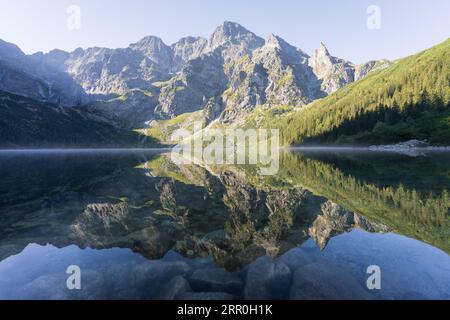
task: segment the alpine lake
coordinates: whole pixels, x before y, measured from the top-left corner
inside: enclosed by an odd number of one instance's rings
[[[176,164],[164,150],[48,150],[0,151],[0,299],[298,299],[450,299],[450,152],[430,152],[411,154],[357,150],[305,150],[286,151],[281,154],[279,169],[275,175],[261,176],[253,166]],[[79,288],[69,288],[70,266],[79,268]]]

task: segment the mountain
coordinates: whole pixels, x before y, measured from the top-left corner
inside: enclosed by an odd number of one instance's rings
[[[66,108],[56,105],[0,91],[0,148],[36,147],[129,147],[133,146],[144,145],[142,140],[137,134],[123,129],[118,121],[110,118],[97,111],[91,111],[81,107]],[[151,145],[151,139],[148,139],[147,145]]]
[[[210,114],[212,119],[220,118],[225,122],[234,121],[257,105],[275,105],[286,104],[302,106],[328,94],[355,80],[362,78],[374,68],[382,65],[374,62],[360,67],[330,55],[323,45],[312,57],[273,34],[266,41],[236,22],[226,21],[216,28],[208,40],[200,37],[186,37],[169,46],[156,36],[147,36],[125,48],[113,49],[96,47],[66,52],[58,49],[45,53],[40,52],[27,56],[15,45],[0,41],[0,71],[8,81],[2,83],[2,90],[39,100],[68,106],[88,104],[119,117],[132,128],[143,127],[151,120],[172,118],[184,113],[205,109],[215,109]],[[21,79],[14,83],[15,75]]]
[[[21,95],[42,101],[53,103],[60,105],[67,106],[80,105],[88,102],[87,97],[83,90],[65,71],[43,62],[43,54],[39,53],[29,56],[24,54],[18,47],[10,43],[0,40],[0,78],[1,80],[0,89],[12,93]],[[65,53],[59,50],[55,50],[48,54],[54,60],[58,54],[60,59],[65,57]]]
[[[415,55],[399,60],[389,67],[373,73],[366,78],[342,89],[323,99],[314,102],[305,109],[285,117],[280,125],[285,143],[289,144],[310,143],[349,143],[364,144],[405,141],[411,139],[425,139],[434,144],[450,145],[450,70],[448,66],[450,59],[450,39],[445,42]]]
[[[215,29],[209,39],[198,37],[186,37],[169,46],[156,36],[147,36],[125,48],[114,49],[95,47],[67,52],[56,49],[46,53],[39,52],[32,55],[26,55],[14,44],[0,41],[0,90],[39,101],[65,107],[83,106],[92,112],[107,114],[107,118],[120,120],[121,125],[129,131],[136,129],[151,129],[155,121],[174,119],[187,113],[200,112],[206,125],[216,120],[224,124],[238,124],[258,106],[273,108],[282,105],[302,107],[328,95],[353,82],[365,77],[373,71],[387,67],[391,63],[387,61],[373,61],[359,65],[332,56],[324,44],[311,56],[275,35],[271,35],[265,40],[237,23],[226,21]]]
[[[205,52],[208,42],[206,39],[199,37],[184,37],[177,42],[172,45],[171,48],[173,52],[172,71],[175,72],[183,69],[186,64],[186,62],[197,58]]]

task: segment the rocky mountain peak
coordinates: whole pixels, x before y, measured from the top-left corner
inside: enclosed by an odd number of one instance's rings
[[[196,43],[197,42],[207,42],[207,40],[201,37],[200,37],[187,36],[182,38],[172,45],[172,47],[182,46]]]
[[[238,23],[229,21],[224,21],[221,25],[216,28],[213,34],[214,35],[222,35],[230,37],[238,36],[239,34],[243,34],[252,33],[244,27]]]
[[[165,72],[169,72],[171,68],[171,64],[173,56],[172,49],[164,43],[162,39],[158,37],[154,36],[147,36],[142,39],[136,43],[130,45],[129,48],[135,51],[141,52],[145,57],[149,59],[154,63],[158,64],[158,68]]]
[[[302,58],[309,58],[309,56],[301,50],[290,44],[280,37],[273,34],[272,34],[267,38],[265,46],[263,47],[265,51],[275,49],[285,54],[290,58],[296,60],[302,60]]]
[[[312,58],[277,35],[271,34],[266,41],[238,23],[226,21],[216,28],[209,40],[198,37],[184,37],[170,46],[166,45],[160,37],[147,36],[125,48],[114,49],[95,47],[76,50],[70,53],[59,50],[27,56],[17,46],[0,40],[0,77],[3,69],[2,87],[7,91],[66,106],[76,105],[96,101],[113,114],[137,122],[145,123],[157,114],[168,117],[213,107],[217,116],[226,107],[236,119],[242,111],[250,110],[260,104],[302,106],[367,75],[370,71],[387,65],[376,61],[356,66],[349,62],[332,56],[322,42]],[[19,86],[15,80],[22,79]]]
[[[161,38],[154,36],[146,36],[136,43],[130,44],[130,48],[134,50],[143,52],[145,55],[150,56],[154,56],[155,54],[162,53],[168,53],[171,51],[169,46],[166,45]]]
[[[246,46],[250,49],[254,49],[263,46],[265,42],[264,39],[257,36],[252,32],[248,30],[239,24],[234,22],[226,21],[215,29],[210,39],[210,49],[213,50],[221,46],[226,45],[238,45],[240,44]]]
[[[14,44],[5,41],[0,39],[0,60],[19,63],[25,56],[25,55],[19,47]]]
[[[322,57],[327,56],[331,56],[327,48],[323,42],[321,42],[319,48],[316,50],[315,55],[316,56],[320,56]]]
[[[266,46],[270,46],[274,47],[281,48],[288,46],[290,46],[285,40],[278,36],[273,34],[270,34],[267,39],[266,42]]]
[[[177,72],[182,69],[186,65],[189,60],[195,59],[199,57],[204,53],[208,43],[206,39],[199,37],[193,37],[190,36],[182,38],[171,46],[173,53],[173,71]]]

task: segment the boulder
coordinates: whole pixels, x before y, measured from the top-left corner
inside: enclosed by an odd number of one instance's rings
[[[249,266],[246,277],[246,283],[244,291],[245,299],[259,300],[282,299],[288,295],[291,278],[291,271],[285,263],[278,261],[274,261],[266,256],[258,259]]]
[[[188,282],[184,277],[180,276],[176,276],[173,278],[164,286],[163,287],[159,293],[155,298],[157,299],[166,300],[176,300],[180,298],[181,296],[187,292],[190,292],[191,290],[190,286]]]
[[[364,288],[365,283],[360,283],[354,278],[343,270],[333,269],[321,263],[313,263],[298,269],[294,272],[292,284],[289,298],[296,300],[337,300],[370,299],[371,297],[367,289]]]
[[[217,291],[231,293],[237,293],[241,291],[243,286],[242,281],[239,276],[235,273],[227,272],[221,269],[217,268],[209,268],[207,269],[199,269],[195,271],[192,275],[190,279],[190,283],[193,289],[197,291]]]
[[[180,300],[236,300],[237,298],[236,296],[223,292],[187,292],[180,297]]]

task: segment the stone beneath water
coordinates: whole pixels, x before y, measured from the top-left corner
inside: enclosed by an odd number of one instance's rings
[[[321,299],[331,300],[372,299],[371,295],[363,287],[358,281],[344,271],[329,268],[329,267],[321,263],[315,263],[302,267],[301,267],[294,272],[292,284],[289,298],[295,300],[306,300],[310,299],[315,300],[323,300]]]
[[[182,300],[236,300],[237,298],[236,296],[223,292],[187,292],[179,297]]]
[[[274,261],[266,256],[258,259],[250,265],[247,272],[245,290],[244,294],[246,299],[259,300],[283,299],[289,287],[291,278],[291,272],[288,266],[282,262],[278,261]]]
[[[160,293],[157,297],[157,299],[166,300],[176,300],[178,299],[184,294],[191,291],[191,288],[188,282],[184,277],[180,276],[176,276],[167,283],[162,289]]]
[[[241,291],[243,286],[242,281],[239,276],[235,273],[230,273],[218,268],[209,268],[207,269],[197,269],[192,275],[190,279],[190,283],[193,289],[197,291],[214,291],[232,293],[236,293]]]

